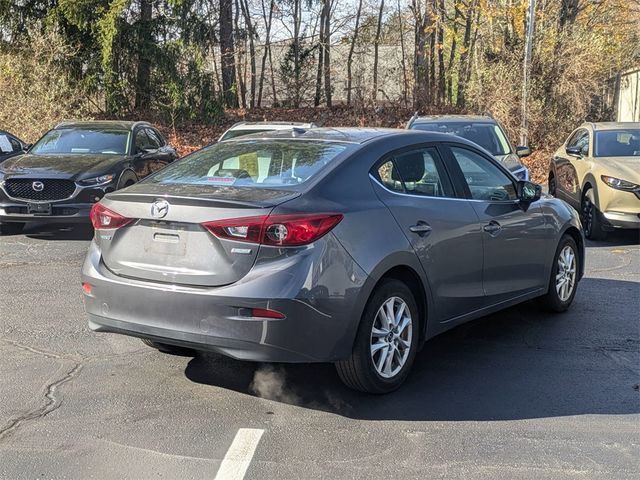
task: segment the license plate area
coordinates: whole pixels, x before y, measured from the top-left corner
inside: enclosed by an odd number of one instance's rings
[[[52,205],[49,203],[28,203],[27,208],[28,214],[47,216],[52,214]]]

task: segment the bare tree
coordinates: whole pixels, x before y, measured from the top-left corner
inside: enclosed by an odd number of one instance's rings
[[[265,40],[263,53],[261,62],[261,66],[258,90],[257,106],[260,107],[262,102],[264,79],[265,79],[266,63],[267,58],[270,54],[271,47],[270,42],[270,37],[273,15],[275,4],[275,0],[270,0],[269,5],[269,12],[267,16],[264,0],[261,0],[261,3],[263,18],[265,25]],[[275,84],[273,93],[275,103]],[[272,79],[273,81],[273,74]]]
[[[352,67],[354,50],[358,39],[359,30],[362,7],[363,0],[359,0],[358,6],[356,14],[355,23],[354,29],[348,55],[347,66],[347,105],[351,105],[352,87]],[[404,60],[404,53],[403,55],[403,62]]]
[[[374,53],[373,76],[373,100],[375,101],[377,97],[378,85],[378,72],[379,50],[379,45],[381,36],[382,24],[382,20],[384,8],[384,0],[381,0],[380,5],[377,24],[377,28],[374,43]]]
[[[140,23],[138,47],[138,63],[136,81],[135,108],[139,110],[145,110],[149,108],[150,104],[151,56],[147,49],[153,42],[151,35],[151,30],[150,23],[152,19],[152,0],[140,0]]]
[[[249,43],[250,55],[250,100],[249,105],[252,110],[255,106],[256,80],[257,71],[256,73],[256,60],[255,39],[256,35],[250,13],[249,9],[248,0],[240,0],[241,5],[245,21]]]

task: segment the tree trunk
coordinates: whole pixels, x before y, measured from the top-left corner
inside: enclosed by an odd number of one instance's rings
[[[140,11],[138,51],[138,65],[136,81],[135,109],[145,111],[150,107],[150,91],[151,63],[150,59],[151,53],[149,49],[153,42],[151,29],[152,11],[152,0],[140,0]]]
[[[375,102],[378,95],[378,49],[380,46],[380,34],[382,31],[382,14],[384,10],[384,0],[380,0],[380,9],[378,12],[378,26],[376,30],[376,37],[373,43],[373,101]]]
[[[444,63],[444,25],[446,12],[445,9],[445,0],[439,0],[438,6],[437,27],[437,47],[438,69],[438,86],[437,93],[438,103],[441,104],[445,103],[446,91],[445,64]]]
[[[247,62],[246,61],[246,39],[243,46],[244,47],[236,49],[236,64],[237,84],[239,88],[240,96],[240,101],[242,108],[246,108],[247,104],[246,103],[246,63],[243,69],[243,62]],[[236,33],[240,32],[239,25],[239,20],[240,8],[238,0],[235,0],[234,28]]]
[[[225,105],[230,108],[238,108],[238,100],[236,84],[235,52],[233,32],[233,0],[220,0],[220,38],[221,62],[223,94]]]
[[[359,25],[362,7],[363,0],[359,0],[358,8],[357,9],[355,25],[354,29],[353,36],[350,46],[347,63],[347,105],[351,105],[352,85],[352,66],[354,50],[356,45],[359,31]]]
[[[458,85],[457,106],[463,108],[466,104],[466,85],[468,77],[469,64],[470,60],[469,57],[471,49],[472,28],[477,0],[469,0],[470,2],[465,13],[465,30],[463,42],[463,50],[460,56],[460,60],[458,72]]]
[[[301,7],[300,0],[294,0],[294,19],[293,17],[294,25],[294,80],[295,88],[294,107],[299,108],[301,100],[300,68],[300,37],[301,15]]]
[[[374,53],[373,76],[373,98],[374,102],[376,101],[378,89],[378,65],[379,47],[382,25],[382,19],[384,7],[384,0],[381,0],[380,5],[378,17],[376,34],[374,42]]]
[[[402,13],[400,4],[400,0],[398,0],[398,14],[400,34],[401,56],[401,64],[403,75],[403,102],[405,107],[407,107],[407,96],[408,84],[406,64],[405,48],[404,35],[404,31],[402,19]]]
[[[332,100],[331,81],[330,52],[331,32],[330,28],[331,10],[331,0],[324,0],[326,12],[324,16],[325,25],[324,28],[324,82],[326,103],[327,107],[332,107]]]
[[[324,33],[325,23],[324,19],[325,11],[324,2],[320,15],[320,23],[318,47],[318,61],[316,75],[316,80],[314,100],[314,107],[318,107],[321,103],[322,87],[322,78],[324,59],[324,45],[325,37]]]
[[[255,108],[256,79],[256,62],[255,37],[255,33],[249,10],[248,0],[240,0],[241,2],[243,13],[249,38],[250,64],[250,100],[249,104],[251,109]]]
[[[275,0],[270,0],[269,14],[267,15],[265,9],[264,0],[261,3],[263,15],[265,23],[265,43],[261,63],[261,67],[258,90],[257,106],[260,107],[262,102],[263,89],[265,74],[266,62],[270,48],[270,35],[273,13],[275,4]]]

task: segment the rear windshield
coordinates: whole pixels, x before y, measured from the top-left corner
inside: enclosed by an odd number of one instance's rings
[[[499,156],[506,155],[511,153],[511,149],[505,135],[499,125],[488,123],[458,122],[431,122],[427,123],[416,123],[410,127],[413,129],[453,134],[471,141],[487,150],[495,156]]]
[[[618,130],[611,130],[595,131],[594,156],[599,157],[619,156],[630,157],[640,157],[640,129],[622,129]]]
[[[317,174],[337,156],[346,149],[347,145],[322,142],[291,140],[243,140],[231,142],[221,142],[194,153],[167,167],[148,179],[150,183],[169,184],[184,184],[226,186],[261,187],[295,185],[303,183]]]
[[[68,129],[62,129],[52,130],[47,133],[35,144],[29,153],[46,155],[51,154],[107,154],[122,155],[126,154],[129,141],[130,132],[126,130],[96,130],[84,128],[78,129]]]

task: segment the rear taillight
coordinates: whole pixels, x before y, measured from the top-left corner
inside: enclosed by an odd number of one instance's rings
[[[90,219],[94,229],[96,230],[111,229],[115,229],[123,227],[133,221],[133,219],[124,217],[121,215],[108,209],[100,203],[97,203],[92,206],[90,213]]]
[[[239,218],[208,222],[201,224],[218,238],[278,246],[299,246],[311,243],[323,236],[339,223],[343,219],[343,214],[327,213],[320,214],[304,214],[276,215]]]

